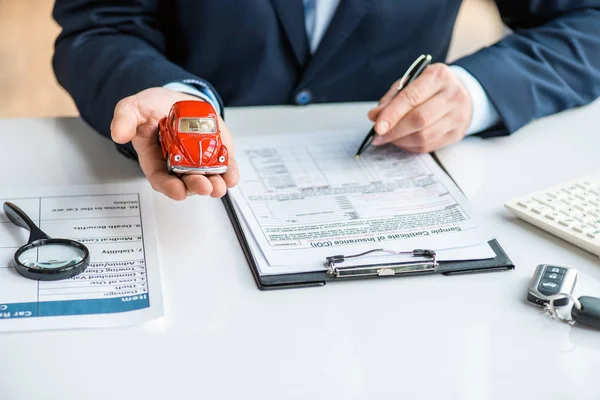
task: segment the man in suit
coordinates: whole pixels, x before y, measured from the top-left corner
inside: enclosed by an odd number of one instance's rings
[[[155,189],[174,199],[184,199],[189,193],[221,197],[239,178],[234,156],[228,172],[222,176],[169,176],[157,139],[157,122],[176,100],[199,99],[210,102],[222,116],[224,107],[251,105],[294,104],[380,100],[368,116],[374,122],[378,135],[373,144],[391,143],[409,151],[428,152],[458,141],[468,134],[489,135],[510,134],[531,120],[588,103],[600,96],[600,0],[497,0],[499,12],[513,33],[496,44],[449,64],[444,63],[461,0],[134,0],[56,0],[53,16],[63,29],[56,42],[53,64],[58,81],[72,96],[83,119],[102,134],[113,139],[120,150],[135,158]],[[419,54],[431,53],[434,62],[398,96],[391,100],[396,81]],[[233,149],[231,134],[221,120],[226,144]]]

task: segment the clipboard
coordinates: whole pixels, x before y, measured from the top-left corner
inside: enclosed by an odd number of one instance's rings
[[[415,258],[409,262],[365,265],[349,267],[343,267],[344,258],[356,257],[361,255],[334,255],[327,257],[328,269],[321,271],[274,275],[261,275],[258,267],[255,262],[249,245],[245,236],[239,219],[228,193],[222,199],[222,200],[258,289],[262,291],[273,290],[324,286],[328,283],[362,279],[383,279],[397,277],[432,274],[453,275],[503,271],[513,270],[515,265],[504,251],[496,239],[487,242],[495,254],[494,258],[475,260],[436,261],[435,251],[426,249],[416,249],[410,252]],[[458,188],[462,191],[434,153],[430,153],[434,160],[450,178]],[[371,251],[386,251],[382,249],[375,249]]]

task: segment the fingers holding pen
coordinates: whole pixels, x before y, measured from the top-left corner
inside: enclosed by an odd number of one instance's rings
[[[443,83],[439,78],[444,68],[438,66],[441,64],[433,64],[424,70],[422,74],[407,86],[386,105],[382,108],[377,117],[375,123],[375,131],[380,135],[386,135],[407,113],[425,102],[442,89]]]
[[[450,107],[449,103],[450,101],[449,96],[444,93],[440,93],[414,108],[410,109],[395,125],[384,134],[374,138],[373,143],[375,146],[393,142],[401,138],[417,132],[420,132],[430,127],[446,116]]]
[[[472,106],[470,97],[466,89],[454,75],[448,66],[444,64],[439,63],[428,66],[419,77],[409,84],[395,97],[387,105],[375,107],[369,114],[375,121],[375,130],[378,134],[371,143],[375,146],[391,143],[406,150],[421,152],[425,150],[432,151],[443,146],[454,142],[463,137],[468,127],[472,113]]]

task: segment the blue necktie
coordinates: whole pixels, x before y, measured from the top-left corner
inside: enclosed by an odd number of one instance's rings
[[[316,0],[303,0],[305,12],[305,26],[308,39],[310,44],[312,42],[316,24]]]

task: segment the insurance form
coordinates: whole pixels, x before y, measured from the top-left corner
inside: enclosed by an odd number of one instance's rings
[[[109,185],[19,190],[1,190],[0,195],[1,202],[10,201],[19,207],[50,237],[76,240],[86,245],[90,252],[90,265],[84,273],[69,279],[56,281],[37,281],[28,279],[18,274],[12,265],[12,259],[16,250],[27,242],[29,232],[12,224],[0,207],[0,331],[120,326],[142,322],[162,315],[162,297],[156,250],[151,194],[146,184]]]
[[[483,220],[474,212],[466,198],[430,155],[407,153],[393,146],[371,147],[358,160],[353,156],[365,132],[320,132],[304,134],[239,138],[236,143],[237,159],[242,173],[239,185],[229,192],[243,221],[270,267],[289,265],[291,259],[312,264],[328,256],[349,251],[363,251],[382,247],[399,249],[428,248],[439,250],[454,249],[486,244],[493,236]]]

